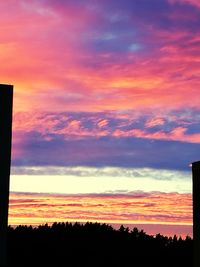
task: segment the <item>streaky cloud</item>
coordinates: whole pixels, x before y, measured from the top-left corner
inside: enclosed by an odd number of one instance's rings
[[[169,112],[146,110],[142,112],[135,110],[131,110],[124,112],[115,111],[109,112],[65,112],[59,113],[55,112],[35,113],[16,113],[14,117],[13,134],[13,155],[12,159],[13,166],[44,166],[75,166],[124,167],[170,169],[189,170],[188,167],[191,162],[198,160],[199,155],[198,152],[200,133],[199,123],[200,121],[198,110],[194,109],[178,109]]]
[[[192,222],[192,201],[191,194],[182,194],[172,193],[164,194],[159,192],[149,193],[140,192],[140,194],[134,192],[131,194],[109,194],[105,195],[97,194],[61,195],[49,194],[15,193],[11,193],[10,210],[9,223],[14,225],[19,224],[38,224],[51,223],[57,221],[85,222],[88,221],[95,221],[114,224],[127,224],[131,225],[140,224],[152,224],[156,225],[160,224],[165,225],[178,226],[181,224],[187,226],[191,226]],[[177,207],[177,201],[179,204]]]
[[[30,167],[15,167],[12,169],[11,184],[11,191],[22,192],[58,193],[67,194],[91,194],[95,193],[106,194],[132,194],[133,191],[140,193],[140,191],[150,192],[154,191],[188,193],[190,193],[192,188],[190,173],[188,172],[152,169],[144,168],[133,168],[93,167],[85,167],[81,166],[71,167],[65,167],[45,166],[41,167],[35,166]]]
[[[134,179],[135,178],[150,178],[157,180],[163,180],[190,179],[190,171],[179,171],[148,168],[143,168],[109,167],[98,167],[76,166],[59,166],[13,166],[11,170],[11,175],[40,175],[38,176],[47,175],[60,175],[64,176],[85,177],[97,177],[101,178],[110,177],[122,178],[125,177]]]

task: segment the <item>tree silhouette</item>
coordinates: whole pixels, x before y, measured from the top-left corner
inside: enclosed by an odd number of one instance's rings
[[[84,224],[76,223],[54,223],[50,226],[46,224],[34,228],[31,226],[19,226],[15,228],[8,227],[9,239],[9,266],[87,266],[115,266],[130,267],[128,266],[142,267],[146,266],[153,267],[185,267],[191,266],[192,256],[192,249],[193,241],[188,235],[185,239],[176,237],[168,237],[157,234],[156,236],[148,235],[142,230],[138,230],[136,227],[131,230],[121,225],[117,231],[111,225],[88,222]]]

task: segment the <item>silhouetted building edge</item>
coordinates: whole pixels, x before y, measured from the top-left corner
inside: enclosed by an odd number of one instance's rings
[[[192,163],[193,184],[193,231],[194,249],[194,267],[200,267],[200,161],[199,161]]]
[[[12,120],[13,98],[13,85],[8,85],[0,84],[0,267],[6,266],[7,248],[7,236],[8,214],[9,192],[10,175],[11,153],[12,129]]]

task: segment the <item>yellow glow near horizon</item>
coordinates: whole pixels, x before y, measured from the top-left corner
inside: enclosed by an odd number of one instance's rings
[[[132,225],[136,224],[157,225],[165,225],[177,227],[181,225],[182,229],[184,228],[188,230],[192,223],[192,203],[191,194],[161,193],[150,193],[136,192],[131,194],[81,194],[77,195],[43,194],[19,193],[11,193],[9,215],[9,224],[15,225],[22,224],[34,225],[57,222],[96,222],[112,224],[127,224]],[[177,207],[177,201],[179,204]],[[185,233],[185,235],[190,233]]]

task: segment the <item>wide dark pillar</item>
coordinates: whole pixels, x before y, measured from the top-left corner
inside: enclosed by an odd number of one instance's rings
[[[200,267],[200,161],[192,163],[193,183],[193,231],[194,249],[194,267]]]
[[[9,186],[11,155],[11,150],[12,128],[12,117],[13,95],[13,85],[6,85],[0,84],[0,267],[6,266],[7,250],[7,236],[8,214],[9,192]]]

